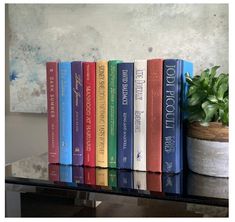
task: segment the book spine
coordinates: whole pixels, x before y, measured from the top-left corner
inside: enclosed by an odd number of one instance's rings
[[[146,190],[147,189],[146,176],[146,172],[134,171],[134,189]]]
[[[84,178],[85,184],[90,185],[96,185],[96,168],[92,167],[84,167]]]
[[[147,71],[148,75],[147,84],[147,138],[147,151],[146,149],[147,157],[147,171],[158,172],[162,172],[162,115],[163,93],[163,59],[153,59],[147,61]]]
[[[133,171],[125,170],[119,170],[118,173],[118,187],[121,188],[126,188],[133,189],[134,187],[133,183],[134,183],[133,175]]]
[[[162,174],[159,173],[147,172],[147,190],[151,191],[162,192]]]
[[[171,174],[165,173],[163,175],[163,192],[165,193],[182,194],[183,192],[183,177],[182,173],[175,174]]]
[[[59,118],[60,116],[59,120],[60,142],[60,163],[63,164],[72,164],[72,89],[71,68],[71,63],[69,62],[62,62],[60,63],[59,64]]]
[[[108,113],[108,68],[107,61],[98,61],[96,64],[96,166],[101,167],[108,167]]]
[[[60,182],[72,182],[72,166],[70,165],[65,165],[61,164],[60,166],[59,164],[60,170]]]
[[[108,167],[115,168],[117,167],[117,64],[121,62],[122,61],[114,60],[108,62]]]
[[[49,180],[54,182],[55,181],[59,182],[60,180],[59,168],[59,164],[48,164],[48,174]]]
[[[169,59],[164,61],[164,66],[163,64],[164,74],[164,84],[163,115],[163,172],[172,173],[179,173],[182,169],[182,160],[181,156],[182,152],[181,139],[181,117],[180,108],[181,86],[181,76],[182,60]]]
[[[96,106],[96,66],[95,62],[84,62],[83,68],[84,70],[84,151],[85,149],[84,156],[84,165],[92,167],[95,167],[96,163],[95,159],[96,155],[96,138],[95,140],[96,134],[96,110],[95,112]]]
[[[133,121],[133,107],[134,109],[133,100],[133,79],[134,63],[119,63],[118,66],[118,168],[133,169],[133,145],[134,141],[133,136],[134,136],[133,129],[134,126]]]
[[[80,166],[77,166],[73,165],[72,167],[72,171],[73,181],[74,183],[83,184],[84,184],[84,168]]]
[[[46,66],[47,78],[47,98],[48,120],[48,162],[51,163],[59,163],[59,91],[58,87],[59,89],[58,63],[56,62],[47,62]]]
[[[134,67],[134,170],[145,171],[146,171],[146,119],[147,97],[147,60],[135,60]]]
[[[108,169],[102,168],[96,168],[96,185],[101,186],[108,186]]]
[[[111,187],[117,187],[117,170],[115,169],[108,169],[108,186]]]
[[[72,126],[73,152],[73,160],[72,158],[73,165],[83,165],[83,150],[84,152],[83,143],[83,69],[82,62],[78,62],[76,61],[71,63],[72,85]]]

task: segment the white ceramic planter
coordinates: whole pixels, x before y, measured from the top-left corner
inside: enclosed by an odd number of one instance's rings
[[[228,142],[220,142],[214,141],[204,140],[188,137],[187,138],[187,153],[188,165],[189,169],[193,171],[194,172],[205,175],[220,177],[229,177],[228,164],[229,157],[229,153]]]

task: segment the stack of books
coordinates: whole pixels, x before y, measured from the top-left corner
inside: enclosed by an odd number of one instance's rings
[[[184,119],[188,116],[182,111],[182,107],[186,102],[187,85],[185,79],[185,73],[193,74],[193,63],[179,59],[143,59],[132,62],[124,62],[120,60],[89,62],[76,61],[70,62],[47,62],[46,66],[47,74],[48,131],[48,153],[49,163],[57,163],[67,165],[73,165],[94,167],[126,169],[156,172],[179,173],[183,168]]]

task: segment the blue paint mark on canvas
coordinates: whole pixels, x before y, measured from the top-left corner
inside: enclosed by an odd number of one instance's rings
[[[11,82],[12,81],[13,81],[17,79],[18,77],[18,75],[14,69],[10,74],[9,78]]]

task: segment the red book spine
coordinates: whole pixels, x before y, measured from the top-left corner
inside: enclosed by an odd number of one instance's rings
[[[96,168],[92,167],[84,167],[84,180],[85,184],[90,185],[96,185]]]
[[[147,119],[147,148],[146,152],[147,160],[147,171],[158,172],[162,172],[162,111],[163,81],[163,59],[153,59],[147,61]]]
[[[59,163],[59,101],[58,86],[59,82],[58,81],[58,63],[56,62],[47,62],[46,66],[47,78],[47,97],[48,119],[48,159],[49,163]]]
[[[52,181],[57,181],[57,183],[60,179],[59,170],[59,165],[57,164],[49,164],[48,167],[48,172],[49,180]]]
[[[83,68],[84,72],[84,165],[94,167],[96,163],[96,139],[95,141],[96,135],[96,124],[95,126],[96,120],[96,115],[95,111],[96,103],[95,105],[96,91],[96,66],[95,62],[84,62]]]
[[[147,190],[151,191],[162,192],[162,174],[159,173],[147,172]]]

